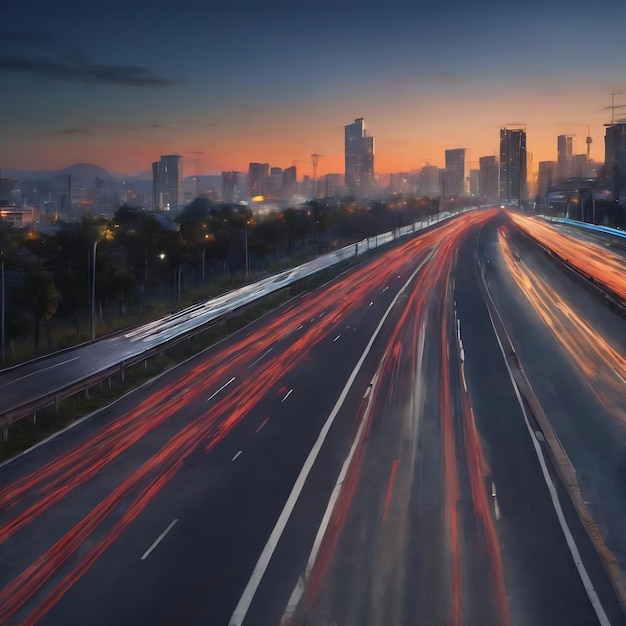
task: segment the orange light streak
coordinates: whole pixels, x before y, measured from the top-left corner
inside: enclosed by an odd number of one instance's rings
[[[516,260],[507,238],[506,229],[501,227],[498,232],[499,245],[506,267],[540,319],[551,332],[587,387],[596,397],[606,410],[626,423],[626,411],[623,407],[626,376],[626,357],[610,344],[585,320],[579,316],[571,305],[525,264]]]
[[[595,244],[562,234],[542,220],[530,218],[510,211],[509,216],[515,225],[536,240],[582,272],[606,286],[626,302],[626,263],[624,259]]]
[[[159,450],[144,461],[78,523],[0,592],[0,620],[8,619],[37,593],[92,535],[122,502],[131,501],[121,518],[59,582],[27,619],[35,621],[48,611],[176,474],[186,459],[198,450],[209,451],[227,436],[269,392],[274,393],[286,373],[293,370],[322,341],[341,327],[344,318],[354,313],[374,297],[381,285],[393,280],[409,260],[414,260],[436,246],[440,256],[430,264],[423,280],[417,282],[410,304],[423,311],[425,294],[438,292],[443,277],[448,275],[456,246],[467,229],[488,219],[493,213],[468,214],[393,249],[321,290],[308,295],[305,306],[294,305],[287,307],[235,343],[211,350],[211,356],[194,365],[186,375],[158,390],[96,433],[93,437],[38,470],[0,491],[0,512],[12,516],[0,525],[0,543],[23,528],[38,516],[92,478],[112,461],[160,425],[177,416],[182,408],[203,402],[210,390],[232,375],[237,368],[244,368],[304,324],[302,334],[284,349],[261,363],[253,377],[233,385],[170,438]],[[448,479],[454,483],[454,467],[450,466]],[[402,321],[411,313],[408,306],[402,313]],[[316,317],[315,326],[308,323],[312,317]],[[457,582],[454,594],[461,593]],[[20,506],[23,501],[30,503],[24,508]]]

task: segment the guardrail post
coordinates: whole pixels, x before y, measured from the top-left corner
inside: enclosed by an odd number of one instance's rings
[[[124,362],[121,362],[120,365],[120,369],[121,379],[122,385],[125,381],[125,367]]]
[[[33,414],[33,424],[36,425],[37,423],[37,414],[36,410]]]
[[[60,400],[58,395],[55,395],[54,400],[54,404],[55,414],[58,414]]]
[[[8,424],[5,424],[3,427],[3,441],[6,443],[8,440]]]

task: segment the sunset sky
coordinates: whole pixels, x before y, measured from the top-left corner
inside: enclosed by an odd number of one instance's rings
[[[79,162],[95,163],[114,173],[138,174],[163,154],[182,154],[187,175],[217,173],[224,169],[246,170],[251,160],[287,168],[295,159],[300,174],[311,174],[310,153],[321,154],[317,173],[343,172],[343,126],[361,115],[376,140],[376,172],[408,171],[428,163],[443,166],[445,148],[466,147],[468,168],[476,167],[479,156],[497,153],[500,125],[525,123],[534,170],[539,160],[556,159],[556,135],[577,134],[577,152],[584,152],[588,124],[593,138],[592,158],[604,161],[604,124],[610,120],[611,91],[626,90],[625,0],[564,0],[408,2],[254,1],[207,2],[115,1],[50,2],[41,0],[4,5],[0,25],[0,169],[57,169]],[[626,95],[617,95],[616,117],[626,115]]]

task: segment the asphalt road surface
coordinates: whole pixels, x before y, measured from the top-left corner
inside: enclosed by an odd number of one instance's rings
[[[565,349],[532,306],[507,263],[507,244],[532,265],[549,261],[494,210],[467,214],[393,248],[314,293],[299,298],[23,456],[0,468],[0,623],[81,624],[624,624],[617,597],[597,554],[549,463],[547,451],[518,400],[478,285],[478,260],[489,257],[488,283],[517,343],[532,335],[532,350],[541,350],[546,364],[559,364]],[[598,325],[619,350],[619,322],[598,313]],[[552,288],[578,300],[579,286],[562,284],[562,273],[550,266]],[[572,374],[569,389],[594,397],[596,378],[583,384]],[[528,373],[534,385],[544,374],[531,353]],[[592,511],[617,523],[619,512],[607,513],[600,498]],[[566,422],[562,402],[558,433],[584,427]],[[603,454],[602,441],[587,451],[587,464]],[[547,404],[550,420],[559,410],[553,397]]]

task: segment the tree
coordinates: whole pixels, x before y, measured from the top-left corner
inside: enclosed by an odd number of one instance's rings
[[[48,344],[48,349],[52,351],[52,340],[49,328],[48,321],[55,313],[59,304],[60,296],[50,272],[45,271],[39,264],[33,264],[27,270],[23,282],[17,289],[15,300],[32,314],[34,325],[34,341],[35,351],[39,351],[40,326],[42,321],[44,322]]]

